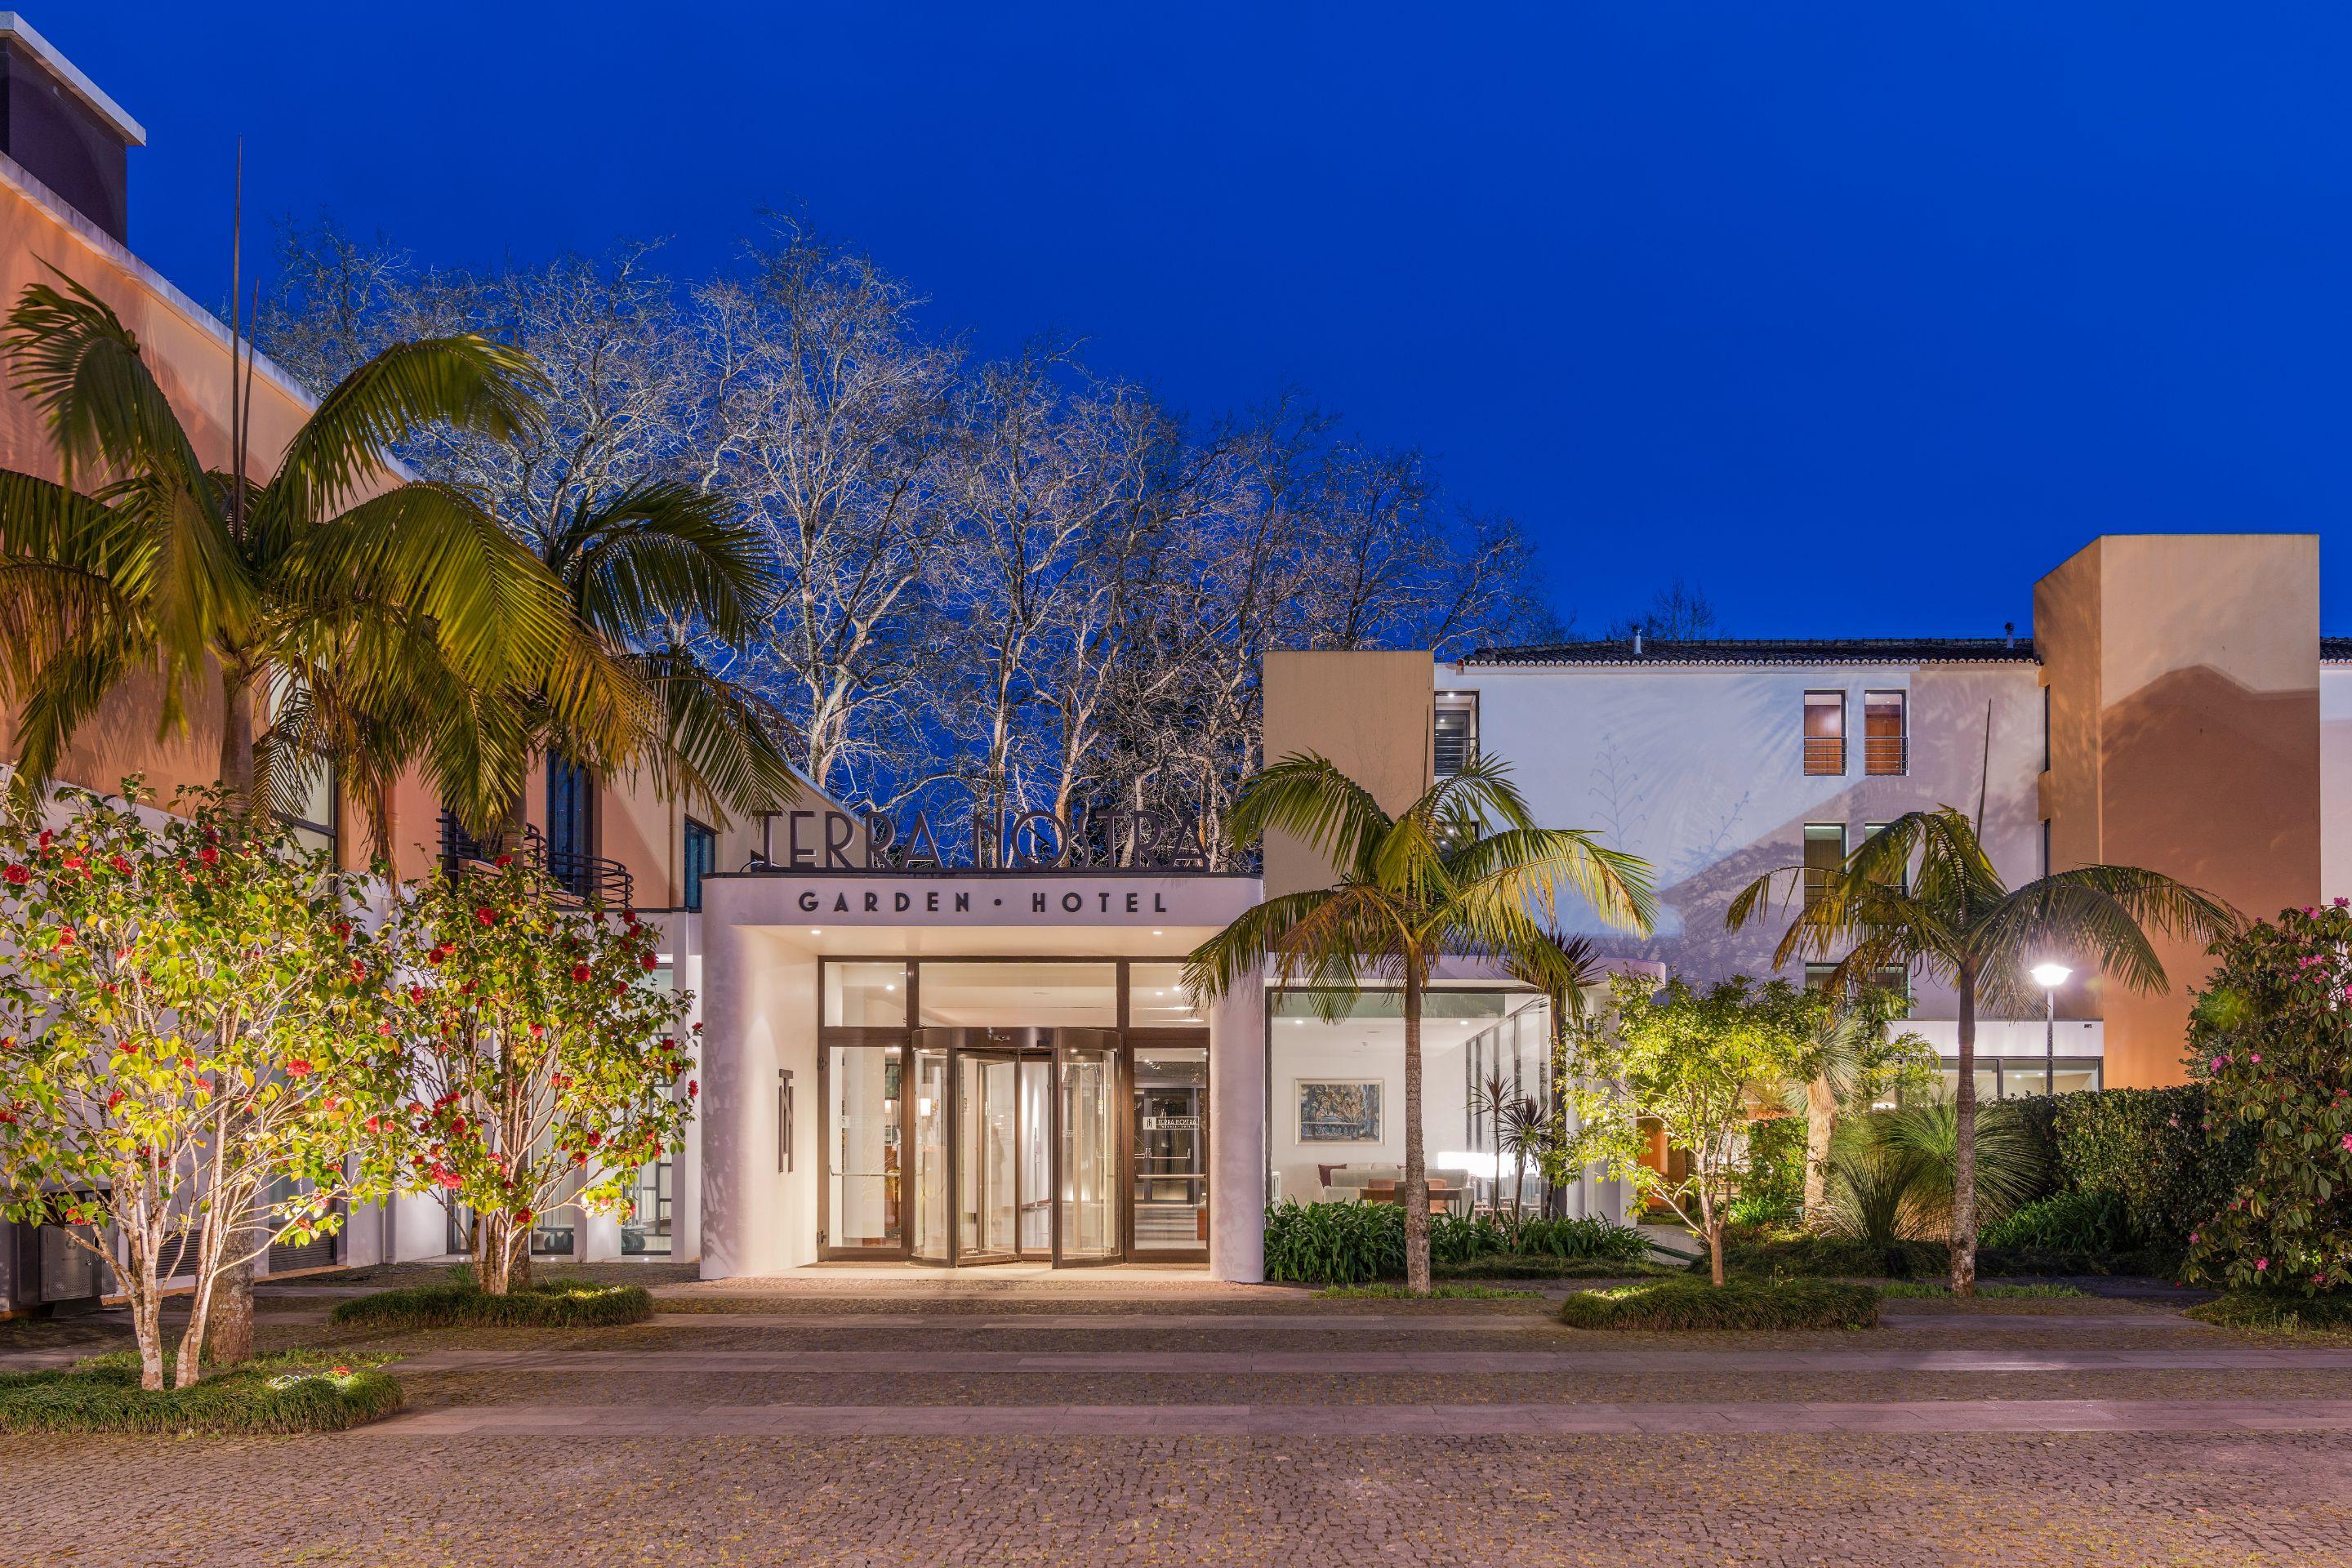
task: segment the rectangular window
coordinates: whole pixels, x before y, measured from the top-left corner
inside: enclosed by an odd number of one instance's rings
[[[1864,692],[1864,771],[1867,775],[1885,776],[1905,774],[1907,771],[1906,692],[1900,690],[1873,690]]]
[[[908,966],[902,962],[852,962],[828,961],[824,965],[821,1016],[824,1026],[876,1028],[904,1028],[908,1021]]]
[[[684,909],[698,911],[702,907],[702,879],[716,868],[718,838],[714,829],[688,816],[685,820],[681,873],[681,894]]]
[[[1837,965],[1833,963],[1821,962],[1809,962],[1804,966],[1804,986],[1809,991],[1827,990]]]
[[[1806,775],[1842,776],[1845,771],[1845,693],[1841,690],[1808,690],[1804,695],[1803,721],[1803,771]]]
[[[919,969],[919,1025],[970,1027],[1036,1026],[1118,1028],[1117,967],[1113,963],[925,962]]]
[[[901,1243],[905,1169],[901,1159],[903,1048],[898,1046],[833,1047],[826,1051],[826,1092],[829,1100],[826,1158],[826,1245],[836,1247],[897,1250]]]
[[[1902,965],[1888,965],[1875,972],[1871,978],[1871,985],[1901,1002],[1899,1016],[1907,1016],[1911,998],[1909,969]]]
[[[1441,779],[1456,775],[1477,752],[1478,695],[1475,692],[1439,692],[1435,698],[1433,752],[1434,776]]]
[[[2042,689],[2042,769],[2045,772],[2050,771],[2052,764],[2052,688],[2046,684]]]
[[[1183,964],[1136,962],[1129,966],[1128,1027],[1204,1027],[1204,1015],[1200,1012],[1191,993],[1182,985]]]
[[[1817,901],[1843,866],[1846,848],[1846,826],[1842,823],[1808,823],[1803,827],[1804,900],[1808,909]]]

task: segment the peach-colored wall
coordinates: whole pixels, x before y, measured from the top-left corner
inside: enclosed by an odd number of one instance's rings
[[[2045,793],[2053,814],[2053,858],[2059,867],[2096,861],[2143,866],[2200,886],[2258,918],[2318,898],[2321,854],[2317,538],[2309,535],[2106,535],[2059,567],[2036,586],[2035,630],[2053,689],[2053,769]],[[2202,982],[2210,963],[2196,943],[2159,942],[2170,991],[2146,997],[2103,986],[2107,1084],[2131,1087],[2181,1081],[2189,991]]]
[[[1327,757],[1371,792],[1384,809],[1398,813],[1427,789],[1433,778],[1433,720],[1432,655],[1426,651],[1292,651],[1268,653],[1263,665],[1263,758],[1271,762],[1293,753],[1314,752]],[[1264,847],[1264,886],[1269,897],[1329,884],[1329,865],[1294,839],[1277,834]]]
[[[58,282],[54,268],[86,287],[109,305],[140,341],[143,356],[183,421],[203,461],[224,468],[228,464],[229,348],[225,330],[117,244],[45,193],[14,161],[0,155],[0,310],[12,309],[28,284]],[[166,802],[180,785],[208,784],[218,776],[218,687],[187,693],[185,728],[159,737],[161,679],[132,681],[101,709],[61,762],[62,777],[110,791],[130,772],[144,773],[150,788]],[[60,468],[35,408],[0,377],[0,468],[57,479]],[[257,463],[267,468],[308,414],[308,403],[266,372],[255,378],[252,446]],[[15,755],[15,704],[0,702],[0,755]]]

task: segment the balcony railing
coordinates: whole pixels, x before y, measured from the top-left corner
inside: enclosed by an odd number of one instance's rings
[[[1845,738],[1842,736],[1821,736],[1808,735],[1803,738],[1803,754],[1804,773],[1808,775],[1842,775],[1845,773],[1846,758]]]
[[[597,900],[613,909],[633,904],[633,876],[625,864],[613,858],[551,849],[538,827],[527,824],[510,848],[510,836],[496,835],[479,840],[467,832],[453,814],[445,810],[440,816],[441,859],[446,869],[456,871],[469,863],[492,863],[501,853],[510,853],[529,865],[535,866],[565,890],[581,899]]]
[[[1864,772],[1866,775],[1901,775],[1907,773],[1907,737],[1903,735],[1865,735],[1864,742]]]

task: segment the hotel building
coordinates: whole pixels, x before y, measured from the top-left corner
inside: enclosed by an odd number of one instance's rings
[[[593,778],[554,763],[527,800],[530,852],[574,892],[632,904],[666,932],[669,981],[695,992],[704,1034],[700,1109],[685,1151],[639,1172],[632,1217],[549,1216],[534,1244],[554,1258],[697,1258],[706,1278],[753,1276],[835,1260],[918,1265],[1171,1263],[1255,1280],[1268,1201],[1360,1198],[1392,1180],[1402,1159],[1402,1026],[1394,994],[1368,989],[1328,1020],[1308,997],[1256,986],[1203,1006],[1180,984],[1184,954],[1263,896],[1316,886],[1328,872],[1296,844],[1269,844],[1261,874],[1217,875],[1183,864],[1172,824],[1129,825],[1148,848],[1117,869],[1022,864],[1056,825],[1003,824],[990,865],[943,869],[868,843],[869,823],[814,796],[755,822],[702,823],[633,778]],[[1488,649],[1454,663],[1414,652],[1277,653],[1264,668],[1265,752],[1321,752],[1397,809],[1474,752],[1507,760],[1546,825],[1593,829],[1656,868],[1661,921],[1646,938],[1591,929],[1612,961],[1702,978],[1771,974],[1775,928],[1727,932],[1723,912],[1738,888],[1776,866],[1826,866],[1903,811],[1949,804],[1981,816],[1986,844],[2012,883],[2053,868],[2110,860],[2163,869],[2260,915],[2352,888],[2352,646],[2319,637],[2316,539],[2294,534],[2097,537],[2036,584],[2032,633],[1986,638],[1578,643]],[[208,461],[226,461],[230,342],[225,328],[131,253],[125,159],[144,132],[18,19],[0,16],[9,89],[0,121],[0,299],[58,269],[97,292],[130,324]],[[1541,1087],[1551,1026],[1541,996],[1459,963],[1441,970],[1428,1011],[1424,1127],[1447,1205],[1497,1202],[1510,1188],[1481,1100]],[[2187,999],[2203,955],[2168,946],[2169,994],[2129,996],[2083,973],[2054,996],[2054,1018],[1989,1019],[1979,1032],[1983,1091],[1996,1096],[2178,1080]],[[220,715],[197,708],[185,732],[158,735],[153,692],[127,691],[67,759],[67,780],[101,790],[139,771],[162,793],[210,779]],[[356,1213],[334,1239],[272,1253],[268,1271],[446,1256],[454,1237],[437,1203],[407,1195]],[[33,1309],[103,1289],[55,1237],[20,1226],[0,1239],[0,1309]],[[477,849],[414,780],[393,801],[401,876],[467,864]],[[253,446],[265,464],[309,411],[302,392],[264,363],[257,378]],[[33,409],[0,390],[0,466],[55,477],[55,463]],[[354,817],[330,785],[297,826],[355,868],[363,858]],[[1914,1027],[1951,1050],[1952,1000],[1927,976],[1908,976]],[[1622,1214],[1616,1184],[1587,1178],[1556,1198],[1570,1213]]]

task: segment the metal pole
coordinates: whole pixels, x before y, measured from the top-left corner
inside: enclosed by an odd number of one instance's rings
[[[2045,1095],[2054,1095],[2054,986],[2045,992],[2048,1003],[2047,1026],[2045,1040]]]

